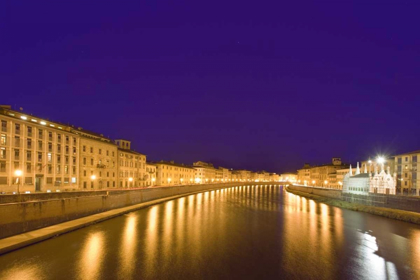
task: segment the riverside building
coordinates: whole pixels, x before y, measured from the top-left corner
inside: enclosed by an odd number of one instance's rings
[[[135,151],[131,150],[131,142],[127,140],[120,139],[114,141],[118,147],[118,168],[119,188],[125,188],[142,187],[146,186],[147,177],[146,170],[146,155],[139,153]]]
[[[349,171],[345,176],[343,182],[343,193],[350,193],[363,195],[367,195],[371,193],[389,194],[394,195],[396,194],[396,174],[392,175],[389,166],[385,172],[384,163],[386,161],[380,158],[377,163],[373,163],[372,165],[374,172],[368,171],[367,164],[363,165],[363,169],[361,172],[358,162],[354,175],[353,174],[351,166],[350,166]]]
[[[159,186],[165,186],[187,184],[193,184],[195,177],[195,168],[181,164],[176,163],[173,161],[168,162],[166,161],[152,162],[156,167],[156,184]]]
[[[79,180],[80,136],[74,133],[73,127],[56,122],[51,122],[46,119],[27,114],[21,111],[12,110],[10,106],[0,106],[0,192],[20,192],[53,191],[74,190],[79,188]]]
[[[154,186],[156,183],[156,165],[152,163],[148,162],[146,162],[146,186]]]
[[[80,182],[81,180],[80,188],[83,190],[89,190],[109,188],[117,186],[118,179],[117,152],[117,147],[110,138],[105,137],[101,134],[94,133],[83,129],[80,127],[72,131],[79,136],[80,148],[79,158],[80,166]]]
[[[193,163],[193,167],[195,170],[195,182],[200,184],[211,183],[215,182],[216,178],[216,170],[213,165],[212,163],[207,163],[202,161],[198,161]]]
[[[420,170],[418,164],[420,157],[420,150],[398,155],[397,154],[394,158],[396,176],[397,190],[403,194],[410,195],[420,195],[420,174]]]

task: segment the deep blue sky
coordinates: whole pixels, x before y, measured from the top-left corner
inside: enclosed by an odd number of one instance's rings
[[[251,3],[222,1],[75,1],[4,1],[0,10],[0,103],[23,107],[24,111],[103,133],[112,138],[123,138],[131,140],[135,149],[146,154],[153,160],[165,159],[188,163],[197,160],[211,161],[229,167],[277,172],[294,170],[307,162],[315,164],[329,162],[331,157],[341,157],[347,162],[362,160],[379,152],[392,154],[420,149],[419,115],[420,97],[420,1],[255,1]]]

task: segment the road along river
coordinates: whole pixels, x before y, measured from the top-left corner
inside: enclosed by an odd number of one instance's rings
[[[420,226],[363,213],[333,207],[288,193],[279,185],[255,185],[229,188],[191,195],[143,209],[115,218],[0,256],[0,279],[275,279],[282,278],[305,279],[420,279]]]

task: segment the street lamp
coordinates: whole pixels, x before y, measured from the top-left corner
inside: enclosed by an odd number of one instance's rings
[[[21,183],[21,179],[23,179],[21,177],[23,173],[21,170],[15,170],[14,174],[15,174],[16,177],[18,177],[17,192],[19,195],[20,193],[20,192],[19,188]]]
[[[328,182],[326,179],[324,182],[325,187],[326,185],[327,187]]]
[[[131,186],[132,187],[133,178],[131,177],[129,177],[128,180],[130,183],[129,188]]]
[[[183,178],[180,179],[182,185],[183,182]]]

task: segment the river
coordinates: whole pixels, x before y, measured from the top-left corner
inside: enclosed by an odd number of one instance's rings
[[[0,256],[0,279],[202,279],[410,279],[420,279],[420,226],[363,213],[337,208],[288,193],[279,185],[264,186],[263,185],[234,187],[191,195],[143,209],[68,233],[46,241]]]

